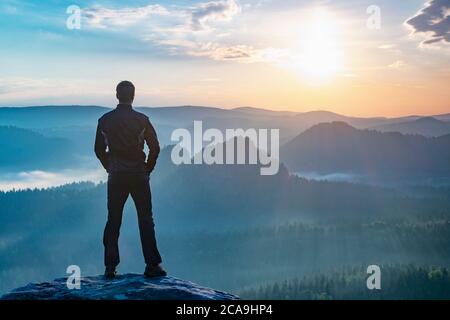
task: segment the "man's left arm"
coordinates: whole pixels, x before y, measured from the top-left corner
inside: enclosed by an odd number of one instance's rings
[[[109,161],[108,153],[104,135],[103,135],[100,122],[99,121],[97,128],[95,141],[94,150],[97,157],[100,161],[105,170],[108,171]]]

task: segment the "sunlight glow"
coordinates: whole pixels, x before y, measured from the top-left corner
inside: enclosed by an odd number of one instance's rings
[[[296,40],[296,45],[293,49],[293,61],[291,66],[307,83],[314,84],[323,84],[328,82],[343,69],[343,54],[339,47],[338,34],[338,23],[336,18],[329,10],[322,8],[315,8],[307,14],[298,27],[300,31]]]

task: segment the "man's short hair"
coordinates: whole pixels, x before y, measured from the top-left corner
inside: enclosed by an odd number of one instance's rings
[[[132,101],[135,95],[135,88],[133,84],[129,81],[123,81],[118,84],[116,88],[117,98],[121,101]]]

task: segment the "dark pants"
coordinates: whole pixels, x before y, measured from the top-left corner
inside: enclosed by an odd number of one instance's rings
[[[157,246],[155,237],[154,224],[152,213],[151,194],[149,180],[149,175],[144,173],[111,173],[108,178],[108,220],[104,232],[103,242],[105,249],[104,262],[106,267],[116,267],[120,262],[118,242],[122,220],[123,210],[126,200],[130,194],[135,204],[137,212],[141,242],[144,258],[147,265],[156,265],[162,262]]]

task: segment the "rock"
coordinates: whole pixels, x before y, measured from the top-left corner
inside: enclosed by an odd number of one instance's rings
[[[7,294],[1,297],[1,299],[8,300],[19,300],[23,299],[32,300],[140,300],[234,300],[239,299],[237,296],[197,285],[191,282],[171,277],[164,277],[148,279],[142,275],[132,274],[120,275],[113,280],[106,280],[103,276],[83,277],[81,280],[81,288],[69,290],[66,283],[67,278],[63,278],[57,279],[51,282],[35,283],[31,283],[23,287],[18,288]]]

